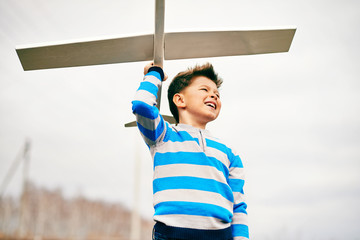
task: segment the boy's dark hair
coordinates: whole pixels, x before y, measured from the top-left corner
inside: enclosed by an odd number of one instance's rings
[[[223,81],[214,70],[213,66],[209,63],[205,63],[205,64],[200,66],[198,65],[192,68],[189,68],[185,71],[178,73],[174,78],[170,84],[168,90],[168,98],[170,110],[174,117],[177,123],[179,123],[179,115],[177,107],[174,103],[173,100],[173,96],[177,93],[179,93],[188,86],[189,86],[193,78],[199,76],[203,76],[208,78],[214,82],[218,88],[220,87],[223,82]]]

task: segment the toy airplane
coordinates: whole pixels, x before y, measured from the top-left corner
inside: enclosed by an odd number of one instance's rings
[[[164,33],[164,28],[165,0],[155,0],[155,34],[115,38],[92,40],[76,42],[68,42],[35,46],[24,46],[16,48],[18,56],[25,71],[31,70],[83,66],[153,60],[155,65],[163,66],[164,59],[168,60],[228,56],[259,54],[285,52],[289,51],[296,29],[292,28],[261,30],[231,31],[183,32]],[[160,111],[161,93],[161,86],[158,95],[157,106]],[[173,117],[163,115],[164,119],[174,124]],[[125,127],[136,126],[135,122],[125,124]]]

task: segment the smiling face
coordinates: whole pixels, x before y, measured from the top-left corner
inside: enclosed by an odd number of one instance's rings
[[[216,119],[220,113],[221,105],[220,97],[217,86],[213,81],[206,77],[202,76],[195,76],[191,81],[190,85],[174,96],[174,101],[178,108],[179,112],[179,122],[191,125],[200,128],[204,129],[207,123]]]

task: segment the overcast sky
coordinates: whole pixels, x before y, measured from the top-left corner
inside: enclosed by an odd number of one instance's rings
[[[288,239],[360,239],[360,70],[359,65],[360,43],[360,2],[355,0],[296,0],[249,1],[235,0],[167,0],[166,5],[165,31],[190,30],[232,30],[296,26],[297,31],[289,53],[185,60],[165,62],[164,68],[170,79],[178,72],[197,63],[211,62],[224,81],[221,91],[223,107],[219,118],[207,126],[215,135],[229,143],[241,155],[247,172],[246,187],[251,236],[256,240]],[[122,203],[130,208],[133,200],[134,166],[135,152],[141,157],[141,168],[135,172],[141,179],[141,199],[139,209],[145,217],[152,218],[152,165],[150,155],[135,129],[125,129],[123,125],[133,119],[130,102],[142,78],[144,62],[24,72],[15,51],[15,46],[66,40],[152,33],[154,29],[154,2],[147,0],[117,1],[83,0],[26,0],[0,0],[0,180],[1,181],[27,138],[32,139],[30,177],[36,184],[50,189],[61,188],[68,198],[80,194],[90,198]],[[21,169],[17,170],[5,194],[17,195],[21,189]],[[167,102],[162,102],[162,113],[169,114]],[[168,82],[162,90],[167,91]]]

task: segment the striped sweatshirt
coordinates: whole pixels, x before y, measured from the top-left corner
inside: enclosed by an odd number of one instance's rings
[[[150,69],[141,83],[132,102],[132,110],[136,117],[139,130],[149,149],[153,160],[154,171],[153,180],[153,203],[155,211],[154,220],[166,226],[174,227],[175,231],[183,229],[194,229],[204,237],[208,231],[214,233],[218,230],[229,229],[234,240],[241,240],[249,238],[247,222],[247,215],[243,189],[244,183],[244,171],[241,159],[237,154],[218,139],[212,136],[208,130],[200,129],[185,124],[171,125],[163,119],[156,106],[157,93],[163,77],[163,73],[161,69],[155,67]],[[216,239],[210,236],[217,236],[211,233],[206,239]],[[190,239],[205,239],[199,236],[194,236]]]

